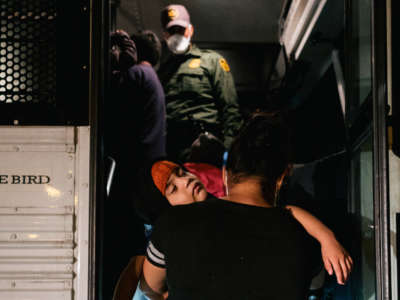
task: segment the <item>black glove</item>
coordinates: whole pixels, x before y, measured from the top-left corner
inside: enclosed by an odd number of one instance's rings
[[[129,69],[132,66],[137,63],[137,52],[136,45],[126,32],[122,30],[117,30],[111,33],[110,41],[111,45],[112,52],[114,52],[118,61],[117,68],[122,71]]]

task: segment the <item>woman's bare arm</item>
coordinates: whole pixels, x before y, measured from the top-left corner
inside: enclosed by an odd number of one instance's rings
[[[353,267],[353,260],[349,254],[337,240],[333,232],[317,218],[305,210],[295,206],[285,206],[289,209],[296,220],[301,223],[305,230],[321,244],[321,252],[325,268],[330,275],[335,273],[339,284],[344,284],[347,280],[350,273]]]

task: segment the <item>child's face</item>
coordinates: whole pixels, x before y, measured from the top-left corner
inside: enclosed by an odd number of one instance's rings
[[[172,206],[176,205],[187,204],[203,201],[207,198],[207,192],[200,180],[194,175],[190,173],[179,167],[174,170],[171,174],[167,182],[165,192],[165,196]]]

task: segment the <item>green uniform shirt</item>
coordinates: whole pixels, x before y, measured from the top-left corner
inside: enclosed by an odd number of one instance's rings
[[[217,132],[210,130],[215,135],[223,138],[225,146],[229,147],[241,124],[241,117],[238,105],[236,92],[232,75],[229,66],[223,57],[214,51],[201,49],[193,45],[190,50],[186,54],[177,56],[172,55],[161,67],[159,72],[159,76],[164,88],[166,99],[167,121],[170,129],[176,126],[184,126],[185,122],[196,123],[202,123],[205,128],[218,128]],[[174,134],[172,131],[167,134]],[[196,137],[197,136],[193,136],[193,141]]]

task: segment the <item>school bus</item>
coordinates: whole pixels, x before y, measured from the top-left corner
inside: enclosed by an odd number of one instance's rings
[[[106,265],[113,259],[103,254],[114,246],[103,241],[110,214],[106,208],[113,166],[104,150],[105,103],[109,86],[109,32],[119,28],[131,34],[144,29],[154,30],[162,40],[162,32],[159,18],[161,9],[168,4],[184,4],[189,11],[195,31],[192,41],[202,48],[213,49],[226,57],[234,77],[241,111],[244,117],[256,109],[277,105],[290,111],[293,133],[294,161],[297,186],[306,194],[303,204],[308,207],[330,227],[354,259],[354,269],[346,286],[340,286],[327,275],[325,279],[321,299],[399,299],[398,271],[400,208],[400,158],[399,114],[395,34],[398,30],[396,0],[334,0],[172,1],[112,0],[108,1],[0,0],[0,299],[109,299],[110,295]]]

